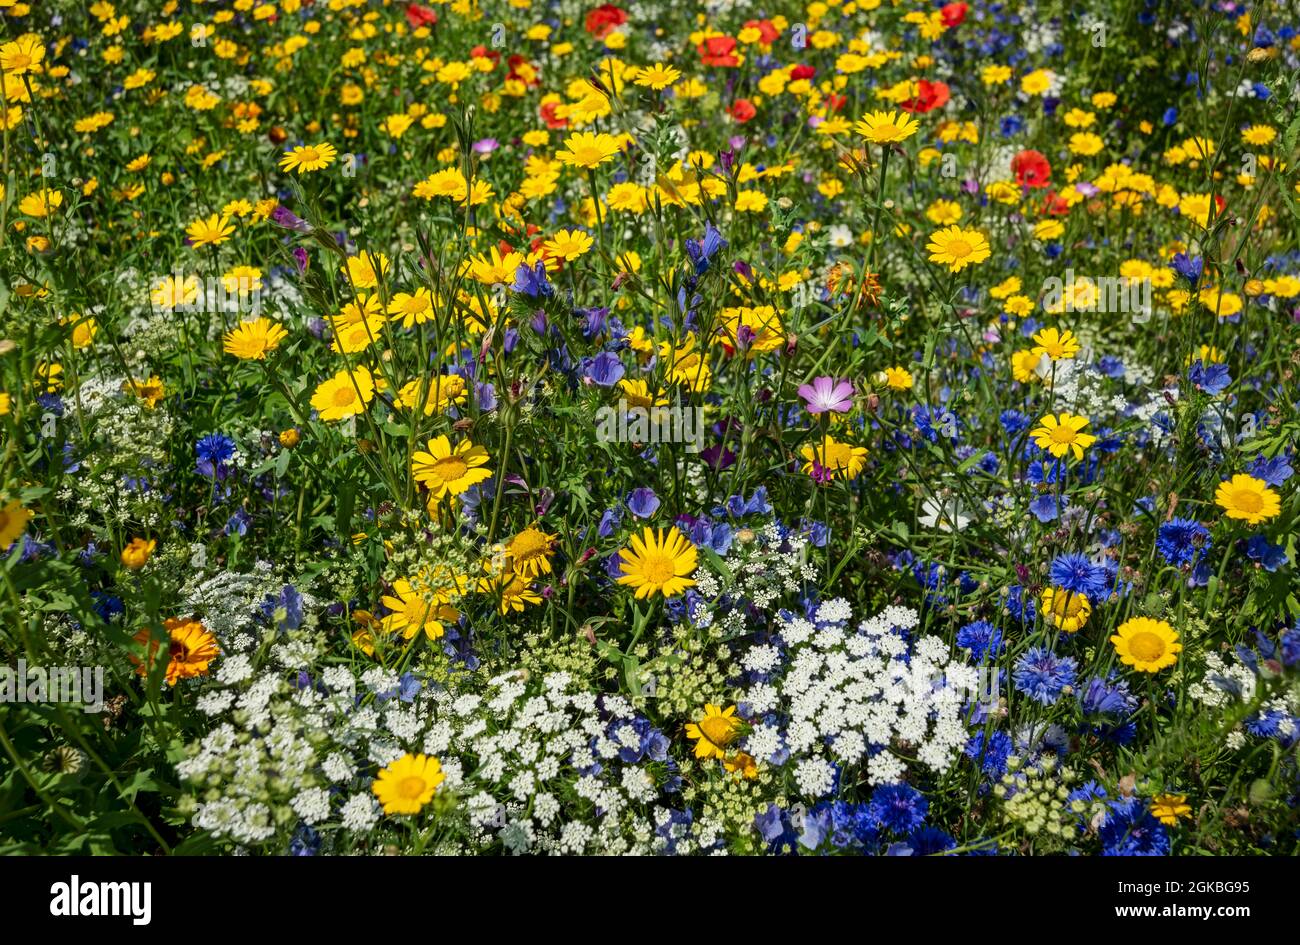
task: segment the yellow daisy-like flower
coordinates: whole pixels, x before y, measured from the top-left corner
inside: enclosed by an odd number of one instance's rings
[[[260,317],[254,320],[243,322],[223,336],[224,351],[240,359],[249,360],[264,360],[268,352],[275,350],[288,334],[281,326],[264,317]]]
[[[201,287],[197,276],[192,275],[187,277],[176,278],[172,276],[164,277],[159,281],[151,294],[151,301],[158,307],[164,309],[173,309],[179,306],[192,304],[197,301]]]
[[[196,220],[187,226],[186,233],[193,248],[198,249],[207,245],[219,245],[228,240],[235,230],[228,215],[213,214],[209,218]]]
[[[682,72],[671,66],[658,61],[654,66],[643,68],[637,71],[634,83],[639,86],[648,87],[657,91],[662,90],[672,85],[681,78]]]
[[[888,367],[882,372],[885,385],[892,390],[901,391],[911,389],[914,385],[913,375],[907,370],[900,366]]]
[[[648,384],[645,380],[625,379],[619,381],[620,396],[629,408],[638,408],[649,409],[653,407],[665,407],[669,405],[669,401],[662,391],[651,392]]]
[[[1090,423],[1088,418],[1063,412],[1056,416],[1049,414],[1041,418],[1039,426],[1030,432],[1039,448],[1049,451],[1053,457],[1060,458],[1072,452],[1076,460],[1082,460],[1085,449],[1096,443],[1097,436],[1080,432]]]
[[[34,34],[29,34],[0,46],[0,69],[11,78],[21,76],[38,67],[45,55],[45,47],[41,38]]]
[[[1187,817],[1191,815],[1191,807],[1186,803],[1187,797],[1183,794],[1162,794],[1153,795],[1151,802],[1151,813],[1164,824],[1168,826],[1176,826],[1180,818]]]
[[[419,324],[423,324],[433,318],[435,313],[432,293],[426,288],[421,288],[412,293],[397,293],[393,295],[387,310],[388,317],[394,321],[401,321],[402,327],[409,328]]]
[[[1175,664],[1183,646],[1177,642],[1179,635],[1168,622],[1145,617],[1137,617],[1129,620],[1119,626],[1115,635],[1109,637],[1122,663],[1142,672],[1154,673]]]
[[[524,611],[528,605],[536,605],[542,603],[542,597],[532,587],[528,580],[509,570],[505,570],[498,574],[483,579],[479,582],[478,591],[487,594],[501,594],[498,612],[503,616],[513,612],[519,613]]]
[[[445,634],[445,624],[459,619],[460,613],[449,604],[450,596],[441,589],[428,591],[417,590],[410,580],[400,579],[393,584],[393,595],[382,596],[382,603],[393,612],[381,619],[382,628],[389,633],[401,633],[404,639],[410,640],[422,631],[429,640],[436,640]]]
[[[1221,482],[1216,491],[1215,500],[1229,518],[1242,520],[1251,526],[1280,515],[1280,496],[1263,481],[1249,475],[1237,474],[1230,479]]]
[[[7,548],[21,536],[26,530],[27,524],[34,514],[29,510],[23,507],[17,500],[10,502],[0,510],[0,548]]]
[[[440,501],[450,496],[459,495],[474,485],[489,479],[494,473],[484,465],[491,459],[486,449],[465,439],[453,447],[447,435],[441,435],[427,442],[427,450],[415,452],[412,458],[412,472],[416,481],[424,485],[429,489],[432,501]]]
[[[593,169],[602,164],[613,160],[620,149],[619,139],[604,133],[578,132],[568,137],[564,143],[566,150],[559,151],[556,156],[564,165]]]
[[[1011,363],[1014,379],[1022,383],[1031,383],[1043,380],[1039,369],[1047,362],[1042,352],[1031,349],[1021,349],[1013,354]]]
[[[1031,351],[1036,355],[1040,356],[1045,355],[1053,361],[1073,359],[1081,349],[1081,345],[1077,339],[1070,330],[1060,331],[1052,326],[1044,329],[1033,336],[1035,346]]]
[[[1085,626],[1089,619],[1092,611],[1091,604],[1086,595],[1058,588],[1046,587],[1041,594],[1042,612],[1057,628],[1072,634]]]
[[[801,450],[801,455],[805,461],[801,471],[807,474],[817,474],[851,480],[857,477],[864,468],[868,450],[865,448],[838,441],[827,434],[821,445],[807,444]]]
[[[382,314],[368,315],[353,321],[346,312],[339,318],[330,318],[330,325],[333,335],[330,348],[336,353],[349,354],[363,351],[378,340],[388,323]]]
[[[630,540],[630,548],[619,550],[621,576],[618,583],[634,588],[636,599],[645,599],[657,592],[667,598],[677,596],[696,583],[690,576],[697,568],[697,551],[694,545],[673,526],[666,533],[646,527],[641,536],[633,535]]]
[[[364,252],[356,256],[348,257],[342,270],[346,273],[353,286],[359,289],[367,289],[376,287],[378,283],[377,273],[383,274],[387,273],[389,266],[389,260],[387,256],[381,253],[374,253]]]
[[[131,540],[122,550],[120,557],[123,566],[131,570],[138,570],[146,564],[156,548],[156,540],[137,537]]]
[[[362,413],[374,397],[376,385],[370,371],[364,367],[360,367],[354,372],[350,372],[345,368],[317,387],[311,399],[311,406],[318,411],[320,418],[327,422],[337,421]]]
[[[882,144],[900,142],[914,135],[919,128],[919,123],[905,113],[890,111],[875,111],[864,116],[853,126],[858,135],[873,143]]]
[[[408,753],[381,770],[371,788],[387,814],[417,814],[431,801],[439,785],[446,779],[438,759],[421,754],[413,755]]]
[[[64,198],[61,191],[46,188],[26,196],[19,202],[18,209],[22,214],[36,218],[44,218],[56,210],[62,205]]]
[[[543,573],[551,573],[552,569],[550,559],[553,553],[551,543],[558,537],[553,534],[547,534],[532,525],[512,537],[504,546],[504,551],[509,568],[515,573],[525,578],[534,578]]]
[[[543,244],[549,255],[568,261],[576,260],[586,253],[593,245],[593,238],[583,231],[562,229]]]
[[[953,225],[933,233],[927,246],[930,261],[948,266],[951,272],[959,272],[969,266],[980,264],[991,257],[991,250],[985,235],[977,230],[963,228]]]
[[[686,725],[686,736],[695,741],[694,753],[696,758],[703,759],[715,758],[726,759],[728,755],[728,746],[734,741],[744,728],[744,722],[736,716],[736,706],[730,706],[725,709],[713,704],[706,704],[703,717]]]
[[[163,382],[157,375],[152,375],[145,380],[130,380],[123,386],[144,402],[147,409],[153,409],[160,400],[164,397],[165,393]]]
[[[723,759],[723,766],[726,771],[747,780],[755,779],[758,775],[757,760],[751,755],[742,751]]]
[[[424,415],[443,414],[450,406],[463,404],[467,397],[467,388],[464,379],[458,375],[435,375],[431,380],[421,379],[412,380],[403,386],[394,399],[395,406],[413,411],[423,405]]]
[[[286,152],[279,162],[280,167],[288,171],[295,171],[299,174],[317,171],[329,166],[336,158],[337,152],[334,146],[328,143],[322,143],[317,145],[307,146],[297,146]]]

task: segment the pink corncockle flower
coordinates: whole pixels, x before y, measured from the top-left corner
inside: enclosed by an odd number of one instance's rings
[[[844,413],[851,409],[852,403],[853,386],[848,380],[841,380],[828,376],[822,376],[814,379],[811,385],[805,384],[799,387],[797,393],[805,401],[807,411],[814,415],[829,411]]]

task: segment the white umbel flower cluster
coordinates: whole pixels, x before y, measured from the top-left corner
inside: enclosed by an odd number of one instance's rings
[[[784,661],[775,660],[770,643],[756,648],[741,661],[756,677],[742,699],[756,719],[772,715],[781,720],[779,729],[759,722],[748,737],[746,746],[757,756],[779,764],[784,756],[802,795],[813,800],[833,791],[836,771],[851,767],[863,770],[872,785],[901,780],[907,772],[906,764],[892,749],[906,747],[906,753],[932,772],[943,773],[954,763],[969,735],[963,720],[969,696],[978,692],[978,669],[952,657],[948,645],[936,636],[922,636],[910,642],[905,633],[917,625],[918,615],[911,609],[892,607],[851,629],[849,604],[839,599],[821,603],[813,621],[790,615],[781,620],[781,639],[788,650]],[[767,674],[766,669],[783,666],[785,670]]]

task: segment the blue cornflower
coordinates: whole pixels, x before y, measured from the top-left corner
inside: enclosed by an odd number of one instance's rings
[[[196,469],[199,474],[209,478],[222,479],[230,472],[225,464],[235,455],[235,441],[222,433],[214,433],[204,437],[197,441],[195,448],[196,456]]]
[[[1089,680],[1080,695],[1080,703],[1086,716],[1103,715],[1118,717],[1130,715],[1137,706],[1137,699],[1128,691],[1128,683],[1123,680],[1112,682],[1099,676],[1095,676]]]
[[[1105,597],[1109,591],[1109,582],[1105,567],[1089,560],[1086,555],[1075,553],[1069,553],[1056,556],[1050,567],[1050,580],[1055,587],[1086,595],[1091,600],[1097,600]]]
[[[1103,846],[1103,856],[1163,856],[1168,854],[1170,847],[1168,834],[1164,827],[1149,811],[1144,801],[1135,797],[1117,799],[1111,802],[1100,830],[1100,836]]]
[[[1046,647],[1035,647],[1024,653],[1014,666],[1013,677],[1016,689],[1043,705],[1051,705],[1057,701],[1065,688],[1075,684],[1077,664],[1073,658],[1058,656]]]
[[[881,827],[899,835],[908,834],[922,825],[928,812],[928,800],[918,791],[906,783],[886,783],[878,786],[873,792],[869,807],[872,820]]]
[[[964,749],[964,754],[979,763],[981,770],[987,775],[994,778],[1002,776],[1006,770],[1007,761],[1013,749],[1013,743],[1010,735],[1002,731],[995,731],[985,739],[985,732],[982,730],[975,733],[968,741]]]
[[[1194,564],[1198,558],[1207,554],[1211,546],[1209,531],[1196,520],[1182,518],[1175,518],[1161,524],[1157,533],[1156,548],[1168,563],[1177,567]]]
[[[1013,437],[1029,427],[1031,423],[1031,418],[1017,410],[1005,410],[999,416],[999,421],[1008,436]]]
[[[935,855],[956,848],[956,842],[953,837],[944,831],[934,827],[921,827],[910,835],[907,842],[912,849],[912,855],[919,856]]]
[[[982,661],[986,653],[996,657],[1003,651],[1002,632],[986,621],[980,620],[966,625],[959,630],[956,637],[957,645],[970,650],[972,660],[976,662]]]

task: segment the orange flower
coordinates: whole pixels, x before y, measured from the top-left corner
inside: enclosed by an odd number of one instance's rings
[[[166,680],[169,685],[175,685],[178,680],[208,674],[210,662],[219,655],[217,640],[198,620],[191,618],[168,618],[164,625],[170,636],[169,661],[166,672]],[[143,660],[133,656],[132,660],[136,665],[138,675],[147,676],[156,657],[159,645],[153,638],[149,628],[142,628],[133,638],[139,643],[147,646],[147,657]]]

